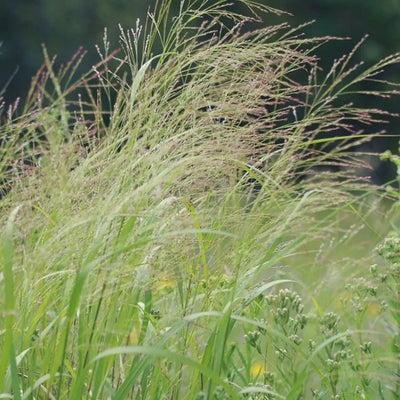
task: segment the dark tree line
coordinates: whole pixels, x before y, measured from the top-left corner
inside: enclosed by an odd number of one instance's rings
[[[118,23],[126,28],[134,26],[138,17],[143,21],[154,0],[73,0],[65,1],[43,0],[1,0],[0,6],[0,93],[11,77],[13,77],[2,97],[9,103],[19,96],[23,98],[29,88],[31,76],[36,72],[42,63],[43,57],[41,45],[45,44],[50,55],[57,54],[58,62],[67,62],[81,45],[89,51],[81,66],[82,73],[98,61],[94,45],[102,43],[103,29],[107,26],[112,47],[118,47]],[[400,0],[383,0],[378,3],[374,0],[265,0],[266,4],[291,12],[293,16],[278,17],[271,14],[266,16],[264,23],[270,25],[286,21],[294,26],[312,20],[317,21],[304,29],[308,36],[322,36],[329,35],[353,38],[351,40],[333,42],[319,49],[322,65],[327,68],[332,61],[351,49],[365,34],[369,34],[369,38],[355,56],[354,62],[363,60],[367,63],[372,63],[389,54],[400,50]],[[373,150],[380,151],[386,147],[395,148],[397,140],[374,141]],[[385,78],[394,81],[399,80],[400,70],[386,71]],[[391,103],[375,104],[397,113],[397,102],[395,98]],[[374,100],[359,97],[360,105],[371,105],[367,103]],[[173,0],[173,7],[178,9],[180,0]],[[399,132],[399,124],[391,129]]]

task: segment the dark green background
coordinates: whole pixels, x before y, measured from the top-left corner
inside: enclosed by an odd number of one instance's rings
[[[43,57],[40,44],[45,43],[51,56],[57,53],[59,62],[64,62],[70,58],[81,45],[89,52],[82,66],[83,72],[99,60],[93,45],[101,44],[104,27],[109,29],[112,47],[118,47],[118,22],[126,28],[134,26],[137,18],[144,19],[147,10],[152,2],[144,0],[71,0],[66,1],[46,0],[0,0],[0,73],[0,91],[4,86],[9,78],[17,68],[19,70],[7,89],[5,98],[8,103],[18,96],[23,98],[28,89],[31,77],[41,65]],[[400,50],[400,0],[265,0],[265,4],[292,12],[294,16],[276,17],[272,15],[266,15],[264,23],[269,25],[286,21],[293,25],[316,19],[315,23],[305,29],[307,36],[319,36],[332,35],[352,38],[352,40],[332,43],[322,48],[319,53],[326,68],[336,58],[349,51],[354,44],[366,34],[371,36],[356,55],[355,61],[365,60],[369,64],[389,54]],[[387,141],[374,141],[372,150],[379,151],[389,146],[395,149],[397,140]],[[397,112],[399,99],[395,99],[390,102],[372,104]],[[394,68],[386,72],[385,78],[400,82],[400,68]],[[367,99],[359,98],[358,104],[369,105]],[[395,123],[390,129],[399,131],[399,124]],[[178,8],[180,0],[175,0],[174,7]],[[386,163],[383,168],[389,168]],[[384,175],[383,169],[379,174]]]

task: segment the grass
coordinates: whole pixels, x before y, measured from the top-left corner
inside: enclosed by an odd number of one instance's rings
[[[244,32],[243,28],[266,12],[278,12],[251,1],[242,0],[248,15],[233,14],[223,2],[183,1],[179,16],[169,16],[169,1],[159,3],[145,25],[121,32],[122,52],[112,52],[105,36],[100,63],[84,76],[74,79],[81,53],[58,71],[45,50],[45,63],[35,78],[21,113],[14,104],[3,112],[1,130],[1,241],[0,398],[31,399],[320,399],[399,398],[398,240],[394,234],[384,241],[386,225],[376,223],[376,215],[387,216],[380,205],[387,195],[356,172],[369,166],[351,150],[373,136],[362,133],[360,125],[376,125],[392,115],[380,110],[359,108],[349,101],[355,92],[384,97],[397,93],[378,77],[381,70],[399,62],[398,53],[364,70],[350,64],[353,52],[336,61],[329,72],[319,71],[315,50],[331,38],[307,38],[287,24]],[[359,84],[365,81],[375,85],[368,93]]]

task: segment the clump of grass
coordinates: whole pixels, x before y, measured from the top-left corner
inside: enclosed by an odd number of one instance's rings
[[[292,279],[280,278],[274,271],[306,246],[335,236],[339,220],[346,220],[361,201],[353,192],[371,193],[371,187],[354,172],[364,164],[350,149],[368,138],[353,127],[355,121],[371,125],[390,115],[377,109],[360,109],[346,100],[361,81],[376,80],[380,70],[399,61],[399,55],[391,56],[358,74],[351,64],[352,53],[341,58],[321,80],[315,49],[331,38],[305,38],[287,24],[244,32],[242,28],[270,9],[250,0],[243,0],[249,16],[232,13],[224,2],[183,2],[179,15],[171,19],[168,2],[160,3],[145,25],[121,32],[122,56],[111,52],[106,36],[100,62],[91,72],[73,82],[80,55],[58,72],[45,51],[45,65],[35,78],[22,115],[13,109],[4,117],[1,129],[2,224],[6,227],[1,241],[2,273],[0,280],[5,295],[0,301],[4,314],[0,316],[0,384],[3,398],[162,399],[291,398],[332,395],[338,398],[359,398],[358,381],[370,370],[357,368],[348,383],[339,377],[341,364],[349,365],[352,333],[340,328],[338,316],[324,312],[312,293],[317,315],[304,311],[303,299],[294,291]],[[377,96],[391,93],[369,92]]]

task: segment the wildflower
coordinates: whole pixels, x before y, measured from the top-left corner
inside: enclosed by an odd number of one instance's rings
[[[346,289],[339,297],[340,302],[343,304],[347,304],[352,298],[352,293],[350,292],[351,288],[352,290],[351,285],[346,285],[345,289]]]
[[[376,264],[372,265],[371,265],[369,269],[370,272],[373,277],[377,277],[378,275],[378,268]]]
[[[139,337],[140,333],[138,329],[137,328],[133,328],[131,332],[129,334],[129,345],[135,346],[138,345],[139,341]]]
[[[339,367],[339,362],[335,360],[331,359],[327,359],[326,362],[328,369],[329,372],[331,372],[338,369]]]
[[[295,335],[299,329],[303,330],[307,322],[307,318],[305,314],[303,314],[304,307],[300,296],[295,292],[285,289],[280,291],[275,295],[268,295],[265,297],[267,304],[271,306],[271,310],[274,317],[275,322],[285,329],[286,332],[289,328]]]
[[[333,336],[338,333],[338,324],[340,319],[339,316],[334,313],[330,312],[324,315],[320,320],[320,329],[323,334],[327,337]]]
[[[266,371],[265,370],[264,364],[262,361],[258,361],[251,365],[250,370],[250,374],[252,378],[257,378]]]
[[[169,292],[173,290],[175,286],[175,281],[168,275],[164,273],[160,273],[157,277],[153,284],[153,289],[157,291],[164,291]]]
[[[369,304],[366,311],[369,316],[378,316],[380,313],[381,309],[381,305],[378,303],[374,302],[374,303]]]
[[[290,335],[289,338],[294,344],[299,345],[302,343],[302,338],[297,335]]]
[[[247,343],[249,343],[249,345],[255,348],[258,346],[258,340],[260,337],[260,332],[257,330],[253,331],[250,331],[244,336]]]
[[[398,237],[387,237],[384,242],[384,243],[379,246],[378,245],[377,251],[378,249],[378,254],[383,257],[386,261],[392,264],[399,263],[400,261],[400,238]]]
[[[276,349],[275,354],[280,361],[284,360],[288,355],[288,351],[286,349],[278,347],[276,347]]]

